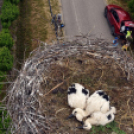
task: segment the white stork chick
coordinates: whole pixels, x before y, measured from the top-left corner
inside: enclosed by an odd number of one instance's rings
[[[91,114],[91,116],[85,120],[82,127],[78,127],[78,128],[82,128],[86,130],[90,130],[92,127],[92,125],[99,126],[100,125],[104,126],[109,123],[113,121],[115,117],[116,112],[116,108],[115,107],[111,107],[109,111],[106,113],[105,114],[99,111],[97,112],[93,112],[95,113]]]
[[[93,113],[93,112],[100,111],[103,113],[107,113],[105,112],[109,111],[110,105],[109,96],[105,94],[103,90],[99,90],[97,91],[92,95],[88,98],[87,102],[87,106],[85,112],[86,110],[87,115],[89,115]]]
[[[84,88],[81,84],[77,83],[75,83],[71,85],[68,90],[68,103],[70,107],[75,108],[79,108],[84,109],[86,105],[86,102],[89,96],[89,90]]]
[[[108,95],[105,94],[103,90],[97,90],[99,91],[94,91],[96,92],[92,94],[87,100],[86,108],[84,110],[80,108],[78,108],[74,109],[71,115],[70,116],[70,117],[75,116],[78,121],[82,122],[82,119],[87,116],[88,116],[94,112],[101,111],[102,113],[106,113],[108,110],[109,112],[110,104]]]

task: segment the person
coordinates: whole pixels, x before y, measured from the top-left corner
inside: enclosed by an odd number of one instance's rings
[[[121,22],[120,33],[122,33],[124,38],[125,38],[125,36],[127,33],[127,29],[129,29],[126,25],[125,27],[125,22],[123,22],[125,21]]]
[[[120,43],[118,43],[119,38],[118,37],[114,37],[116,38],[113,40],[113,46],[117,47],[116,46]]]
[[[133,40],[132,35],[131,36],[132,32],[130,28],[125,29],[127,30],[126,35],[126,43],[122,48],[122,50],[127,51],[128,47],[132,44]]]
[[[121,24],[120,32],[123,33],[125,33],[126,27],[124,22],[124,20]]]
[[[64,24],[60,24],[60,26],[62,29],[65,25]]]
[[[126,41],[126,43],[128,47],[132,44],[133,40],[132,36],[132,32],[130,28],[127,28]]]
[[[128,47],[128,45],[126,44],[122,46],[122,50],[127,51]]]

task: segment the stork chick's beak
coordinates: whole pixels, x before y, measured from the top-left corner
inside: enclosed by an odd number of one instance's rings
[[[72,114],[70,115],[66,118],[67,120],[73,117],[76,117]]]
[[[79,126],[81,127],[77,127],[75,128],[83,129],[83,126]]]

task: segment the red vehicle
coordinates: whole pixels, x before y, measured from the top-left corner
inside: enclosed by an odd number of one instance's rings
[[[111,31],[112,35],[116,36],[120,35],[118,36],[124,36],[123,33],[120,32],[120,29],[122,25],[126,25],[124,26],[131,28],[134,34],[134,23],[131,18],[128,12],[127,12],[122,8],[118,6],[114,5],[109,5],[107,6],[106,6],[104,11],[104,15],[107,19],[111,27]]]

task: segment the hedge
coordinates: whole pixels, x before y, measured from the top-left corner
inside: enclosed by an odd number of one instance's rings
[[[1,13],[0,17],[2,25],[4,28],[7,28],[11,25],[12,21],[13,21],[18,17],[19,13],[19,8],[15,5],[13,4],[9,1],[4,1],[3,5],[2,6]]]
[[[127,2],[128,4],[128,6],[133,18],[134,18],[134,0],[131,0]]]
[[[12,3],[17,5],[20,1],[21,0],[4,0],[6,1],[10,1]]]
[[[8,29],[2,29],[2,31],[0,33],[0,47],[6,46],[7,48],[11,49],[13,45],[14,41],[13,43],[13,38],[12,38],[10,33]]]
[[[11,69],[12,69],[13,63],[13,57],[10,52],[10,50],[6,47],[2,47],[0,50],[0,71],[7,71]]]
[[[134,0],[130,0],[129,2],[128,0],[128,6],[131,12],[134,12]]]

